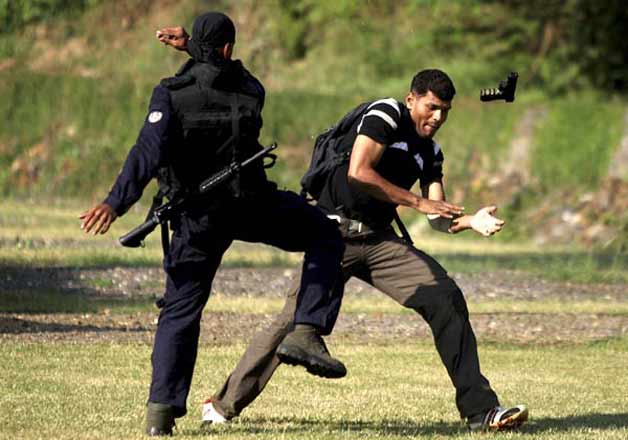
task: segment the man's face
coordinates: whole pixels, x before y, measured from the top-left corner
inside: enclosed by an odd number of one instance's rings
[[[447,119],[449,110],[451,109],[451,101],[444,101],[439,98],[428,90],[427,94],[419,96],[412,92],[407,95],[405,101],[407,107],[410,112],[411,118],[415,126],[415,129],[419,136],[425,138],[432,138]]]

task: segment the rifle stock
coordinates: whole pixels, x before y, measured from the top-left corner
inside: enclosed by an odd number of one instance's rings
[[[120,244],[125,247],[136,248],[141,246],[145,237],[151,233],[160,223],[157,217],[154,215],[148,220],[121,237],[119,239]]]

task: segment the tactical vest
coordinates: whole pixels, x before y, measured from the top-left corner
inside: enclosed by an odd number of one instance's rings
[[[180,70],[175,77],[164,79],[161,84],[170,90],[174,118],[178,119],[181,130],[180,138],[167,152],[166,165],[159,170],[158,177],[160,192],[171,200],[195,190],[200,182],[236,161],[242,161],[258,152],[261,148],[257,140],[262,123],[261,116],[262,99],[261,90],[252,84],[253,79],[238,61],[229,61],[229,68],[208,63],[189,61]],[[222,197],[235,197],[268,184],[262,163],[244,170],[212,195],[212,200]]]

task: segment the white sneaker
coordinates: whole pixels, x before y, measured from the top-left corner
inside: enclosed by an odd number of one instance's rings
[[[221,414],[217,411],[210,399],[203,402],[202,409],[202,421],[204,425],[213,424],[223,424],[229,421]]]
[[[504,407],[498,406],[491,409],[484,414],[478,415],[468,420],[468,428],[472,431],[504,431],[516,429],[528,420],[529,413],[528,408],[524,405],[518,405],[513,407]]]

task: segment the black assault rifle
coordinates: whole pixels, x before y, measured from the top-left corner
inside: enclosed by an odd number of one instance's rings
[[[187,204],[210,191],[228,180],[245,167],[255,161],[267,157],[271,157],[271,162],[266,166],[272,166],[276,160],[276,156],[268,153],[278,147],[275,142],[241,163],[233,162],[232,164],[201,182],[196,192],[187,197],[172,201],[160,206],[153,211],[144,223],[129,232],[125,235],[119,238],[119,242],[124,246],[133,248],[141,246],[145,237],[153,231],[158,225],[166,223],[176,215],[181,213]]]
[[[500,81],[498,88],[481,89],[480,94],[480,100],[484,102],[496,100],[504,100],[507,102],[513,102],[515,99],[515,92],[518,76],[518,72],[511,72],[505,81]]]

